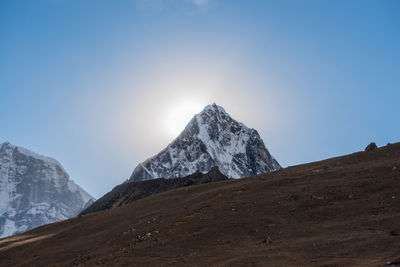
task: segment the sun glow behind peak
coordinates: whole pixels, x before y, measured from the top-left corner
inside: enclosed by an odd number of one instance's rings
[[[183,131],[185,127],[195,114],[199,113],[204,107],[205,105],[199,101],[191,100],[185,100],[171,107],[166,114],[165,121],[165,128],[167,132],[171,137],[175,138]]]

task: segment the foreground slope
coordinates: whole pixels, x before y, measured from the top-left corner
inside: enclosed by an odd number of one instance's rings
[[[220,171],[229,178],[239,178],[277,170],[280,168],[279,163],[271,156],[259,134],[255,129],[250,129],[243,124],[235,120],[221,107],[215,104],[204,107],[203,111],[193,117],[184,130],[177,138],[158,154],[139,164],[134,170],[128,181],[140,181],[159,178],[174,178],[187,176],[197,171],[207,173],[213,166],[218,166]]]
[[[38,226],[73,217],[94,201],[94,198],[73,182],[68,175],[59,162],[52,158],[39,155],[21,147],[15,146],[7,142],[0,144],[0,237],[12,235],[16,233],[20,233]]]
[[[181,188],[138,200],[119,208],[94,213],[44,226],[16,236],[0,240],[0,266],[39,266],[55,264],[74,266],[82,266],[99,264],[144,266],[175,265],[203,266],[207,265],[300,266],[382,266],[388,261],[394,261],[399,257],[400,237],[400,144],[394,144],[373,151],[357,153],[350,155],[283,169],[279,171],[242,179],[219,182]]]
[[[213,167],[209,172],[205,174],[198,172],[182,178],[172,178],[168,179],[160,178],[137,182],[124,183],[117,186],[111,191],[106,194],[80,213],[82,215],[108,209],[116,208],[152,195],[182,187],[203,184],[220,181],[225,181],[229,179],[221,173],[217,167]]]

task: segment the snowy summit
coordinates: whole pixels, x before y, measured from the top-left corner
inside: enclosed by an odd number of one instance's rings
[[[218,166],[220,171],[225,175],[231,178],[239,178],[277,170],[280,169],[280,165],[269,153],[257,131],[247,127],[243,124],[235,120],[221,107],[214,103],[205,107],[203,111],[195,115],[183,131],[177,138],[158,154],[138,165],[134,170],[128,181],[140,181],[158,178],[170,178],[183,177],[198,171],[206,174],[213,166]]]
[[[83,209],[93,202],[94,198],[73,182],[58,161],[52,158],[39,155],[21,147],[15,146],[7,142],[0,144],[0,238],[23,232],[36,227],[75,216]]]

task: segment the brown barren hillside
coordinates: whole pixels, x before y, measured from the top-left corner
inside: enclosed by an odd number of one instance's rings
[[[247,178],[180,188],[138,200],[121,207],[94,213],[37,228],[26,233],[0,240],[0,266],[45,266],[49,265],[70,266],[114,265],[137,266],[299,266],[384,266],[389,260],[395,264],[400,258],[400,144],[393,144],[374,150],[283,169],[279,171]]]
[[[198,172],[182,178],[173,178],[167,179],[161,178],[135,182],[129,182],[118,185],[113,190],[106,194],[80,213],[80,215],[83,215],[108,209],[120,207],[143,198],[182,187],[221,181],[230,180],[226,176],[222,174],[217,166],[214,166],[209,172],[205,174]]]

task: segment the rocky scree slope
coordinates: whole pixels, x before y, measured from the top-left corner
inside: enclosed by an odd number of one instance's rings
[[[0,237],[4,237],[23,232],[36,227],[75,216],[84,208],[90,205],[95,199],[73,182],[60,164],[54,159],[42,156],[20,147],[12,145],[8,142],[0,144]]]
[[[235,120],[220,106],[215,104],[206,106],[202,112],[194,116],[182,132],[177,138],[158,154],[138,165],[134,170],[128,182],[146,180],[160,178],[172,178],[183,177],[198,171],[206,174],[213,166],[218,166],[220,171],[229,178],[239,178],[277,170],[280,169],[280,165],[271,155],[265,146],[263,141],[258,133],[255,129],[250,129],[243,124]]]

